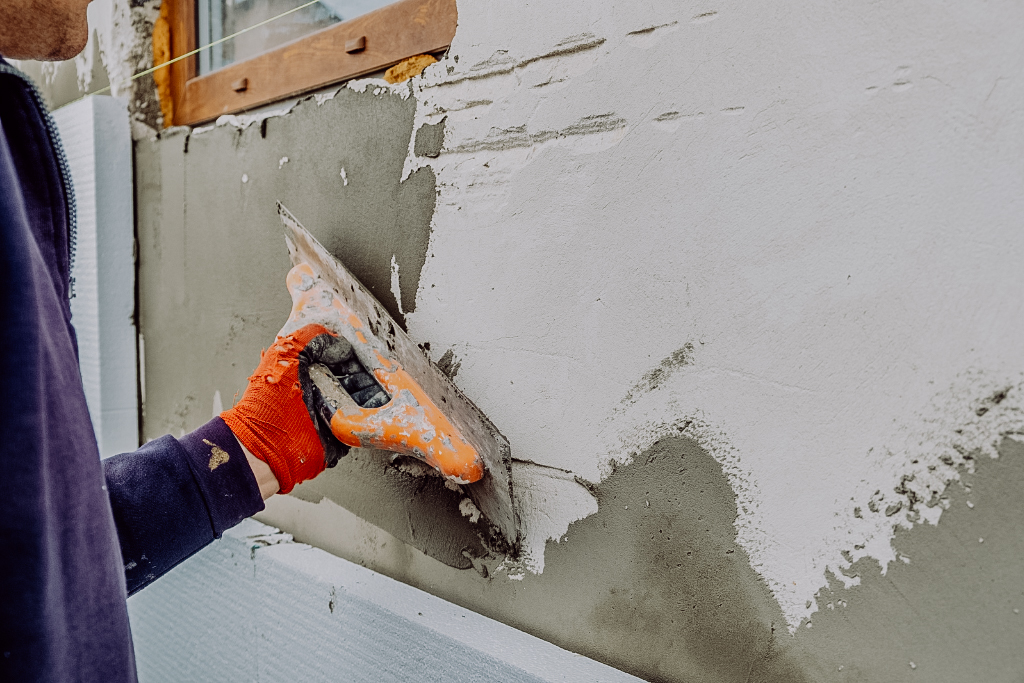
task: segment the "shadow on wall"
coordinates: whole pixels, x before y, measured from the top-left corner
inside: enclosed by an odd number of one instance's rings
[[[507,599],[520,626],[560,645],[652,681],[785,681],[796,683],[806,680],[788,652],[791,643],[780,608],[735,541],[736,498],[718,462],[689,438],[680,436],[662,439],[629,465],[621,466],[598,487],[599,513],[571,525],[563,540],[548,543],[543,575],[528,575]]]

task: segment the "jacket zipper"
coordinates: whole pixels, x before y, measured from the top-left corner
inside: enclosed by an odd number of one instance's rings
[[[75,282],[71,273],[73,269],[76,248],[77,228],[77,213],[75,196],[67,159],[57,127],[36,84],[26,75],[19,70],[5,63],[0,63],[0,74],[8,74],[17,77],[26,84],[35,101],[37,108],[42,115],[46,131],[57,158],[59,172],[62,184],[68,227],[69,261],[69,299],[74,298],[75,294],[74,286]]]

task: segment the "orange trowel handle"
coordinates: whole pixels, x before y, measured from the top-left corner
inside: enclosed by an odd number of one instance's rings
[[[439,470],[444,476],[458,483],[473,483],[485,475],[482,461],[477,451],[466,441],[415,380],[396,362],[384,356],[379,349],[386,348],[374,338],[365,324],[333,289],[317,276],[309,265],[302,263],[293,268],[286,279],[294,302],[291,318],[297,323],[316,318],[353,344],[357,355],[391,398],[389,402],[377,408],[360,407],[324,366],[310,367],[310,378],[318,389],[321,414],[338,440],[350,446],[377,448],[419,458]]]
[[[482,478],[484,471],[477,451],[464,441],[444,415],[440,413],[416,382],[398,367],[393,371],[376,370],[374,374],[391,395],[391,400],[383,406],[375,408],[364,408],[357,405],[340,385],[333,391],[321,393],[325,409],[320,409],[336,438],[349,446],[377,448],[419,458],[437,469],[445,476],[460,483],[472,483]],[[316,386],[323,386],[326,373],[310,373]]]

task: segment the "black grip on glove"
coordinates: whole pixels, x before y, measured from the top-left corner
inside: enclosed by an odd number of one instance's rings
[[[351,344],[343,338],[329,334],[320,334],[312,339],[300,353],[298,374],[304,401],[324,449],[326,468],[334,467],[340,459],[348,453],[349,447],[336,439],[330,428],[329,407],[323,405],[323,399],[310,378],[309,369],[313,364],[323,365],[331,372],[357,405],[366,408],[380,407],[391,399],[373,376],[358,360]]]

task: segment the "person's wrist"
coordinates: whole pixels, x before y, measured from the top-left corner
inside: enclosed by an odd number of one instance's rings
[[[235,436],[238,442],[256,479],[263,500],[266,500],[275,494],[280,490],[280,485],[269,465],[251,453],[240,440]]]

